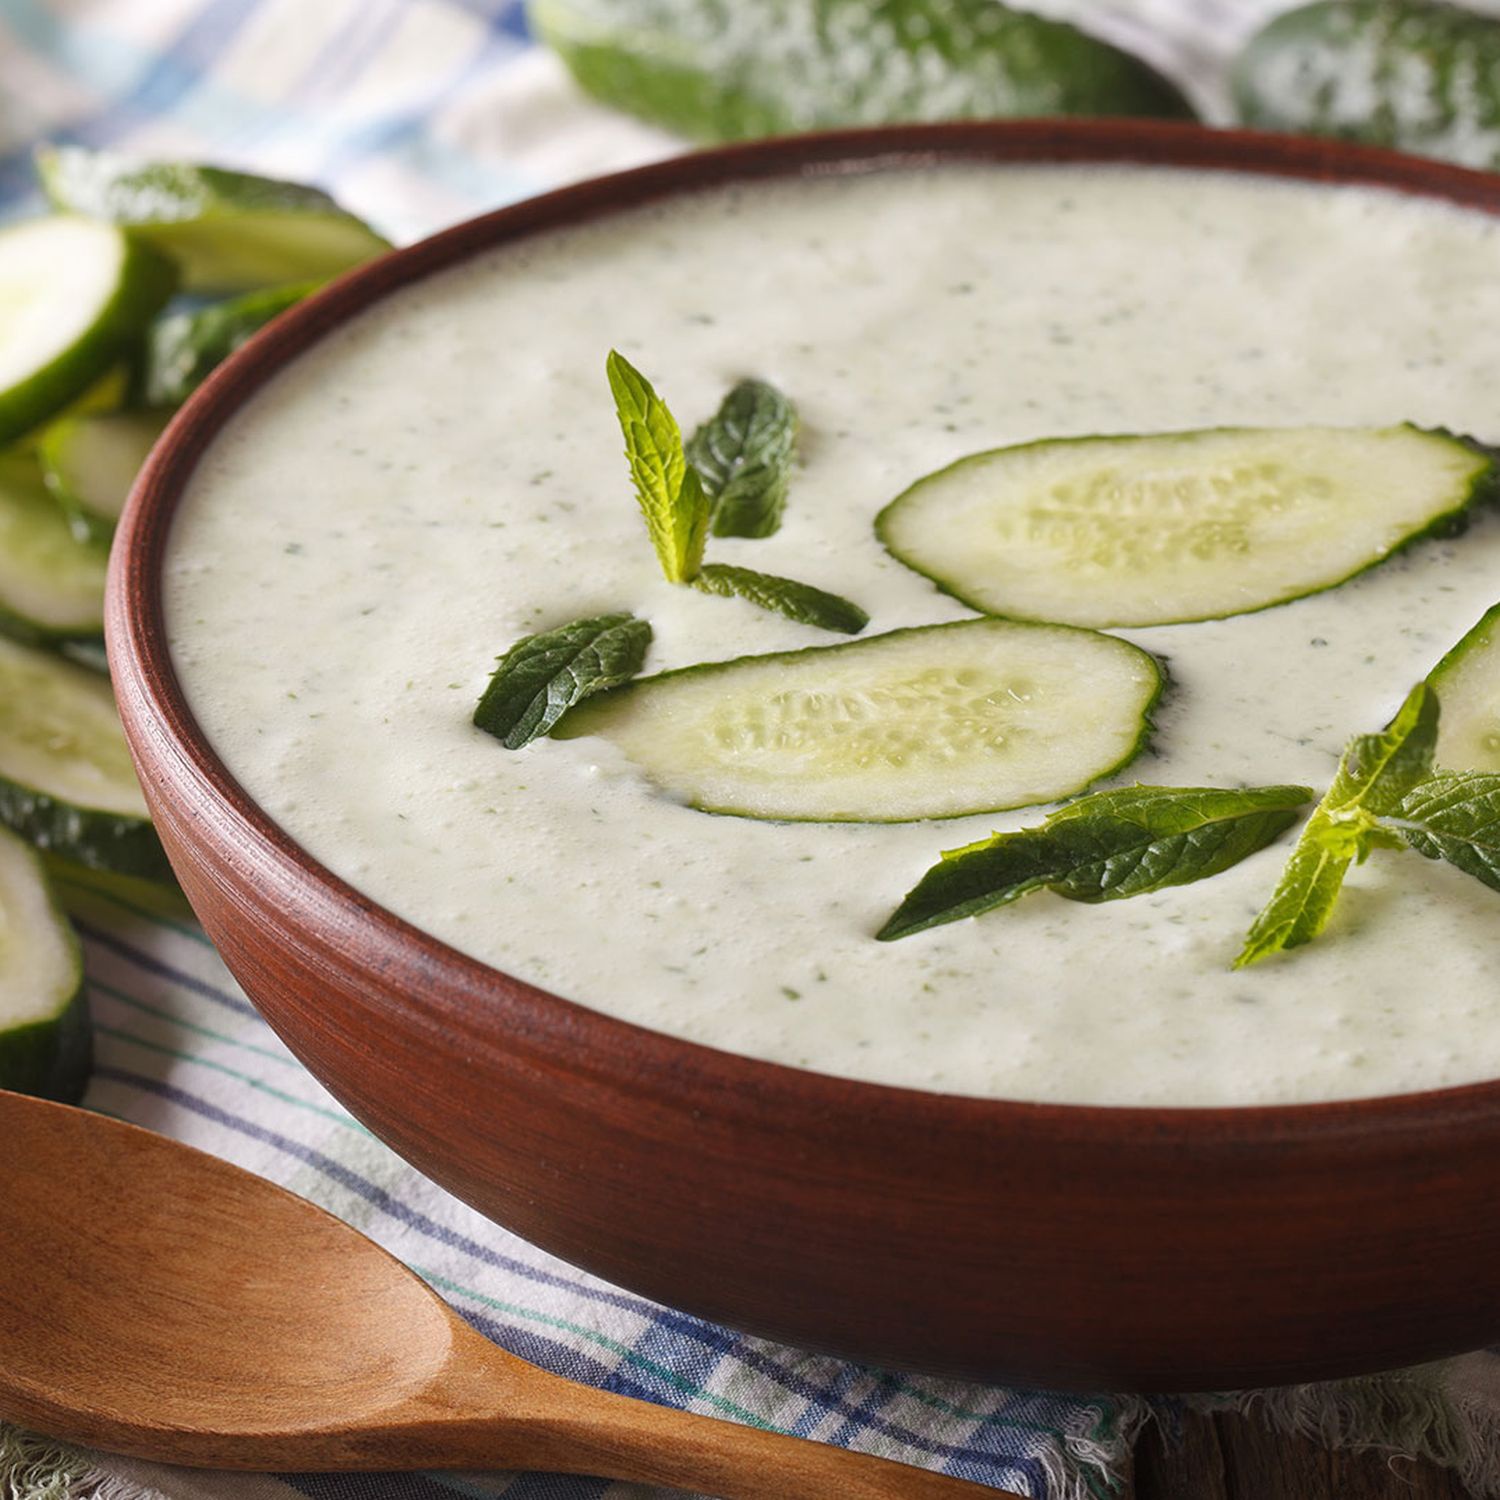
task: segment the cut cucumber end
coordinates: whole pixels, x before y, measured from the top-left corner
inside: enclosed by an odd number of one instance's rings
[[[1492,458],[1459,438],[1404,425],[1382,429],[1221,429],[1153,435],[1048,440],[975,454],[917,482],[879,513],[877,535],[894,556],[973,608],[1014,618],[1054,621],[1097,628],[1182,623],[1255,611],[1333,587],[1379,562],[1416,539],[1451,526],[1495,477]]]
[[[146,879],[171,879],[171,873],[135,776],[108,683],[98,675],[57,656],[0,639],[0,821],[46,852],[80,865]]]
[[[662,790],[703,811],[769,820],[897,822],[962,816],[1060,800],[1121,768],[1141,750],[1164,678],[1157,659],[1124,640],[1070,627],[997,620],[980,620],[894,631],[868,640],[691,667],[638,681],[574,709],[559,728],[562,737],[598,734],[617,744]]]
[[[0,829],[0,1088],[70,1102],[79,1099],[87,1082],[91,1058],[91,1036],[83,978],[82,956],[75,933],[53,897],[38,857],[17,836]]]
[[[154,411],[126,411],[68,417],[46,429],[37,450],[46,487],[61,507],[76,540],[104,544],[111,538],[134,480],[169,419],[169,413]]]
[[[1438,697],[1441,714],[1434,760],[1438,766],[1454,771],[1500,772],[1500,605],[1493,606],[1447,654],[1426,678]]]
[[[147,246],[134,242],[117,228],[80,217],[63,215],[26,221],[0,231],[0,446],[11,444],[82,396],[118,362],[174,290],[176,276],[171,264]]]
[[[100,639],[102,635],[107,548],[78,540],[64,512],[45,486],[41,469],[31,456],[13,453],[0,456],[0,633],[33,644]]]

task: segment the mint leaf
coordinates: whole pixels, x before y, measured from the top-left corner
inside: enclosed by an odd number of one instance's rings
[[[1425,681],[1415,686],[1386,728],[1378,734],[1355,736],[1346,747],[1333,782],[1308,821],[1271,898],[1253,924],[1234,966],[1239,969],[1282,950],[1306,944],[1325,929],[1350,864],[1365,859],[1374,847],[1401,847],[1400,835],[1381,825],[1380,819],[1397,813],[1409,791],[1429,773],[1437,736],[1439,710],[1437,696]]]
[[[513,751],[549,732],[569,708],[588,696],[627,681],[640,671],[653,634],[649,624],[624,612],[575,621],[548,631],[520,639],[500,660],[474,712],[473,722]]]
[[[1314,793],[1304,786],[1276,786],[1239,790],[1137,786],[1087,795],[1048,817],[1043,824],[947,852],[906,897],[876,936],[886,942],[993,909],[1044,887],[1071,900],[1094,903],[1125,898],[1203,879],[1221,872],[1269,843],[1290,826]]]
[[[868,624],[869,616],[860,606],[842,597],[798,581],[730,565],[708,564],[691,581],[693,586],[706,593],[740,597],[762,608],[782,614],[801,623],[847,634],[858,634]]]
[[[647,528],[668,582],[690,582],[699,571],[708,528],[709,502],[696,471],[687,463],[679,426],[647,379],[616,351],[610,351],[606,366],[637,497]]]
[[[713,535],[762,538],[773,534],[780,526],[788,490],[798,423],[795,408],[783,394],[767,382],[749,378],[738,383],[725,398],[712,418],[697,429],[685,448],[688,459],[698,473],[712,505]]]
[[[1418,783],[1404,798],[1399,809],[1401,831],[1409,845],[1427,858],[1445,860],[1494,889],[1500,890],[1500,774],[1475,772],[1458,774],[1442,773]]]

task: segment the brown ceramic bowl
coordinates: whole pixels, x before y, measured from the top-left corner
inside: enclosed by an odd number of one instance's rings
[[[881,1365],[1069,1388],[1229,1388],[1346,1375],[1457,1352],[1500,1338],[1500,1083],[1358,1102],[1275,1108],[1123,1109],[995,1102],[859,1083],[741,1058],[629,1025],[489,970],[398,920],[320,867],[262,813],[217,759],[186,707],[165,646],[159,577],[175,504],[203,446],[269,375],[386,292],[501,243],[720,181],[952,161],[1134,161],[1387,186],[1500,214],[1500,178],[1324,142],[1135,123],[1027,122],[906,128],[777,141],[700,154],[563,190],[477,219],[364,267],[290,314],[219,371],[177,418],[139,483],[121,529],[110,576],[109,643],[125,724],[161,835],[189,898],[238,980],[297,1055],[373,1131],[440,1184],[541,1247],[635,1291],[744,1330]]]

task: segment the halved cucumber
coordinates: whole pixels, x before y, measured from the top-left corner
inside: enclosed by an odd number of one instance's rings
[[[64,513],[45,486],[39,466],[30,454],[0,454],[0,633],[35,643],[97,638],[102,634],[107,548],[77,540]]]
[[[997,620],[979,620],[895,631],[863,641],[696,666],[647,678],[588,701],[564,718],[560,736],[601,735],[615,742],[663,790],[704,811],[775,820],[891,822],[953,817],[1053,801],[1080,791],[1130,761],[1143,745],[1164,677],[1156,658],[1117,638],[1075,628]]]
[[[139,399],[149,407],[172,407],[182,404],[219,364],[280,313],[315,291],[321,282],[305,281],[286,286],[271,288],[185,312],[174,313],[158,321],[148,336],[140,381]]]
[[[0,639],[0,820],[38,847],[77,864],[147,879],[170,878],[170,868],[156,835],[134,773],[108,683],[94,673],[55,656]]]
[[[38,857],[17,837],[0,829],[0,1088],[72,1103],[83,1093],[91,1063],[91,1035],[84,989],[82,958],[76,935],[55,902]]]
[[[133,242],[117,228],[75,216],[54,216],[22,222],[0,231],[0,446],[8,445],[70,404],[110,370],[171,294],[176,279],[172,267],[149,247]]]
[[[893,555],[975,609],[1008,616],[1097,627],[1163,624],[1226,617],[1288,601],[1341,583],[1419,537],[1454,526],[1477,493],[1494,482],[1494,460],[1459,438],[1404,425],[1381,429],[1221,429],[1153,435],[1049,440],[975,454],[919,481],[879,513],[876,532]]]
[[[317,188],[198,164],[136,161],[79,147],[49,147],[37,151],[37,169],[47,196],[58,208],[129,228],[179,264],[187,290],[233,292],[298,280],[327,278],[390,248],[389,242]]]
[[[37,450],[46,486],[62,510],[76,540],[108,544],[135,478],[171,414],[155,411],[127,411],[69,417],[47,428]]]
[[[1441,713],[1438,738],[1433,758],[1438,766],[1455,771],[1500,772],[1500,605],[1493,606],[1447,654],[1426,678],[1438,697]]]

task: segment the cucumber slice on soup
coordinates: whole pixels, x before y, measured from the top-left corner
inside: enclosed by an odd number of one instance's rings
[[[191,163],[141,162],[79,147],[48,147],[37,151],[37,169],[48,198],[59,208],[128,228],[180,264],[186,290],[233,292],[300,280],[328,278],[391,248],[388,241],[318,188]]]
[[[56,904],[37,855],[16,836],[0,829],[0,1088],[73,1103],[84,1091],[91,1060],[91,1035],[84,989],[82,958],[76,934]]]
[[[1440,661],[1426,679],[1438,696],[1441,712],[1434,761],[1438,766],[1455,771],[1500,772],[1500,605],[1493,606]]]
[[[170,868],[156,835],[133,769],[107,680],[57,656],[0,639],[0,821],[37,846],[73,863],[146,879],[171,879]]]
[[[990,619],[900,630],[859,642],[711,663],[646,678],[587,701],[564,718],[560,737],[600,735],[616,743],[661,789],[703,811],[774,820],[894,822],[958,816],[1059,800],[1124,766],[1142,748],[1164,677],[1155,657],[1117,638],[1077,628]]]
[[[40,467],[29,454],[0,454],[0,633],[28,642],[45,643],[97,638],[102,635],[107,548],[77,540],[63,511],[46,488]]]
[[[82,542],[109,542],[135,478],[170,417],[168,413],[153,411],[128,411],[70,417],[47,428],[37,450],[46,486],[64,513],[75,538]]]
[[[1422,536],[1453,528],[1477,494],[1494,482],[1494,460],[1457,437],[1404,425],[1381,429],[1220,429],[1153,435],[1048,440],[977,453],[917,482],[879,513],[876,530],[891,554],[973,608],[1010,617],[1098,627],[1157,625],[1226,617],[1263,608],[1333,587]]]
[[[172,292],[176,277],[173,268],[149,247],[134,242],[116,228],[79,217],[62,215],[24,221],[0,230],[0,446],[7,446],[78,399],[116,364]]]

